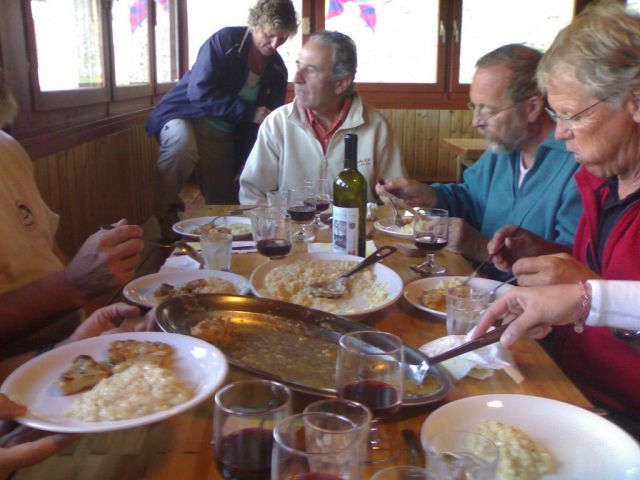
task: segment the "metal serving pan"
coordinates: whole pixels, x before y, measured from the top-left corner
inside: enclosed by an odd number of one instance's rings
[[[167,332],[198,336],[211,342],[224,352],[229,363],[260,376],[280,381],[299,391],[324,396],[336,396],[335,375],[336,355],[341,334],[352,331],[368,330],[372,328],[332,314],[281,301],[239,295],[211,294],[170,298],[156,308],[156,320],[161,329]],[[446,371],[433,365],[420,385],[408,374],[405,381],[404,405],[422,405],[438,401],[445,397],[453,385]],[[428,358],[416,349],[406,346],[405,359],[407,364],[420,365]],[[191,329],[205,319],[211,320],[209,331],[197,333]]]

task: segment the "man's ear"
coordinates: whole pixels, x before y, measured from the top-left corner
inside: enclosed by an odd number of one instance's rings
[[[627,111],[631,114],[633,119],[635,123],[640,123],[640,85],[638,87],[632,90],[629,99],[626,103],[626,107]]]
[[[535,95],[527,99],[526,102],[529,122],[534,122],[538,119],[540,115],[544,113],[545,100],[543,96],[539,95]]]
[[[344,94],[352,83],[353,82],[353,78],[349,76],[345,76],[335,81],[337,82],[335,84],[334,90],[337,95],[341,95]]]

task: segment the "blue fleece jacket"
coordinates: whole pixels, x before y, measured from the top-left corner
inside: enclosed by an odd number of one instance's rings
[[[498,229],[510,224],[518,225],[550,241],[572,246],[578,222],[582,213],[582,204],[573,176],[580,166],[575,161],[572,153],[567,151],[564,142],[554,140],[553,133],[536,150],[534,165],[524,177],[522,185],[518,189],[518,181],[520,173],[520,150],[507,153],[493,153],[489,150],[485,151],[474,165],[465,170],[462,184],[432,184],[438,195],[437,207],[449,210],[450,216],[463,218],[486,237],[491,238]]]

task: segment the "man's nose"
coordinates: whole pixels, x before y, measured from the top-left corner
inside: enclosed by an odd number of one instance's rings
[[[304,83],[304,76],[301,69],[297,69],[294,76],[293,81],[294,83],[298,83],[299,84]]]
[[[475,128],[486,126],[486,120],[481,116],[476,113],[476,111],[473,111],[472,116],[472,126]]]

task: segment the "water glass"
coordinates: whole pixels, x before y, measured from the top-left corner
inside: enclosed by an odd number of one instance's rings
[[[279,208],[286,209],[288,200],[288,190],[276,190],[274,191],[267,192],[267,203],[268,207],[273,208]]]
[[[478,323],[489,304],[490,292],[486,290],[465,285],[448,289],[446,296],[446,319],[447,333],[450,335],[465,335]]]
[[[353,480],[362,478],[363,467],[358,458],[358,430],[355,424],[344,417],[324,412],[296,414],[279,422],[274,429],[274,444],[272,462],[272,480],[311,480],[315,479],[336,480]]]
[[[273,429],[276,423],[292,414],[290,392],[287,387],[277,382],[266,380],[246,380],[229,384],[217,392],[214,399],[214,415],[213,438],[214,452],[219,470],[225,479],[246,480],[268,480],[270,476],[273,441]]]
[[[232,241],[232,234],[212,230],[201,234],[200,241],[202,252],[208,270],[213,270],[230,271],[231,267]]]
[[[467,480],[492,480],[496,477],[499,455],[499,449],[491,440],[484,436],[476,433],[464,431],[447,431],[434,434],[426,441],[425,449],[427,457],[427,471],[436,478],[444,480],[455,480],[461,478]]]
[[[426,469],[420,467],[408,465],[403,465],[399,466],[394,466],[386,468],[375,473],[369,480],[436,480],[436,477],[429,474]]]
[[[368,437],[372,415],[370,410],[363,404],[350,400],[330,398],[316,401],[310,404],[304,409],[304,413],[322,412],[335,414],[345,417],[354,423],[358,432],[358,451],[359,461],[362,465],[366,461],[368,450]]]

